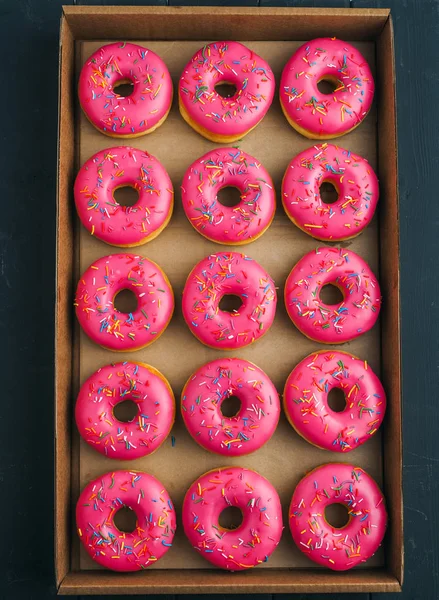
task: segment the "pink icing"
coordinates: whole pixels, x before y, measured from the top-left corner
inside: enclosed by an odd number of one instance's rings
[[[191,119],[212,134],[224,136],[242,136],[259,123],[267,112],[272,102],[275,88],[274,76],[268,64],[254,52],[242,44],[231,41],[221,41],[206,45],[195,54],[185,68],[180,79],[179,88],[179,99]],[[238,89],[233,97],[222,98],[215,90],[215,85],[226,82],[232,84]]]
[[[151,454],[164,442],[172,427],[175,415],[175,402],[171,387],[163,375],[146,365],[133,362],[122,362],[102,367],[86,380],[81,387],[77,400],[75,410],[76,423],[80,434],[89,445],[102,454],[111,458],[131,460]],[[138,415],[130,422],[120,422],[113,414],[114,405],[127,400],[134,401],[138,409]]]
[[[298,329],[309,338],[316,341],[330,344],[347,342],[370,330],[377,320],[380,311],[381,297],[379,284],[366,262],[358,255],[349,250],[331,247],[320,247],[304,256],[293,268],[287,279],[285,287],[285,303],[289,316]],[[344,299],[340,304],[328,305],[320,300],[320,290],[327,284],[333,284],[343,292]]]
[[[269,226],[273,218],[276,206],[274,186],[270,176],[263,166],[253,157],[236,148],[219,148],[209,152],[193,163],[186,172],[182,184],[182,204],[189,222],[204,236],[213,241],[223,244],[241,244],[251,242]],[[227,186],[235,187],[240,191],[241,201],[235,207],[227,207],[219,203],[217,197],[218,191]]]
[[[100,258],[87,269],[79,281],[75,299],[76,315],[83,330],[93,341],[108,349],[118,351],[133,351],[144,347],[155,341],[166,328],[171,318],[174,308],[174,299],[172,289],[164,273],[157,264],[141,256],[130,254],[115,254]],[[127,288],[136,295],[138,306],[133,313],[122,313],[113,307],[113,301],[118,292]]]
[[[282,200],[286,213],[292,221],[313,237],[325,241],[334,241],[352,238],[359,234],[370,222],[374,214],[379,196],[378,179],[367,161],[359,156],[331,144],[324,143],[309,148],[296,156],[290,163],[285,173],[282,185]],[[331,182],[338,190],[338,200],[331,204],[324,204],[320,194],[320,185],[324,182]]]
[[[148,241],[158,230],[166,225],[171,215],[173,206],[173,188],[172,183],[164,167],[156,158],[144,151],[124,146],[120,146],[106,149],[94,155],[82,166],[75,181],[74,192],[76,206],[80,220],[90,233],[105,242],[117,246],[139,245]],[[118,204],[113,195],[114,191],[118,188],[127,186],[136,189],[139,195],[138,201],[132,206],[125,207]]]
[[[239,456],[251,453],[263,446],[272,436],[276,428],[280,414],[280,405],[278,393],[268,376],[259,368],[250,362],[236,358],[223,358],[205,364],[190,377],[183,390],[181,407],[183,419],[190,434],[196,442],[208,450],[225,456]],[[235,417],[224,417],[221,410],[222,402],[231,396],[236,396],[241,402],[241,406]]]
[[[289,511],[292,537],[300,550],[316,563],[336,571],[348,570],[370,558],[380,546],[386,530],[387,518],[383,495],[375,481],[362,469],[349,464],[330,463],[316,468],[303,478],[295,489]],[[335,503],[344,504],[348,509],[350,520],[343,528],[332,527],[325,519],[325,507]]]
[[[347,353],[331,350],[317,352],[308,356],[300,362],[290,374],[285,385],[284,396],[284,406],[288,419],[298,433],[311,443],[321,448],[336,452],[347,452],[354,449],[369,439],[380,427],[386,411],[386,396],[380,381],[367,363]],[[340,412],[333,411],[328,405],[328,394],[334,387],[343,390],[346,401],[346,408]]]
[[[248,256],[233,252],[210,255],[198,263],[189,275],[183,292],[182,307],[184,319],[192,332],[201,342],[209,346],[226,350],[236,349],[249,345],[259,338],[270,328],[275,316],[277,296],[273,280],[259,264]],[[219,303],[224,295],[237,295],[243,302],[238,311],[228,312],[219,309]]]
[[[171,106],[173,89],[170,74],[165,64],[159,56],[147,48],[130,43],[117,42],[102,46],[87,59],[80,73],[78,90],[80,104],[92,124],[102,132],[112,136],[128,137],[145,134],[160,123],[166,116]],[[133,84],[134,88],[131,94],[126,97],[120,96],[114,89],[115,83],[127,80]]]
[[[335,137],[343,134],[360,124],[367,114],[371,106],[374,94],[374,81],[369,65],[357,49],[344,41],[333,38],[318,38],[303,44],[288,61],[282,73],[280,85],[280,98],[283,108],[291,120],[314,137]],[[335,91],[330,94],[322,94],[317,87],[318,81],[328,78],[337,82]]]
[[[102,566],[115,571],[136,571],[146,568],[161,558],[171,547],[176,528],[176,515],[171,499],[160,481],[146,473],[138,471],[114,471],[103,475],[87,485],[79,497],[76,508],[76,521],[78,534],[87,552],[93,560]],[[137,524],[133,533],[125,533],[119,530],[114,523],[114,516],[123,505],[135,511]]]
[[[280,541],[283,527],[281,506],[278,494],[269,481],[254,471],[237,467],[215,469],[206,473],[194,482],[187,492],[183,503],[182,516],[184,531],[194,549],[215,566],[232,571],[239,571],[266,562]],[[238,528],[231,530],[223,528],[219,525],[220,513],[229,506],[239,507],[243,516],[242,524]]]

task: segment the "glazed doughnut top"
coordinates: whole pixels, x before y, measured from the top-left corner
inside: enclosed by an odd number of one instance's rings
[[[308,338],[330,344],[347,342],[361,335],[372,328],[378,318],[381,306],[381,294],[379,284],[367,263],[353,251],[342,248],[330,247],[319,247],[305,255],[293,268],[287,279],[285,287],[285,303],[288,314],[293,322]],[[325,304],[320,297],[320,291],[328,283],[340,289],[343,295],[343,302],[336,304]]]
[[[381,543],[386,530],[387,518],[383,494],[374,480],[361,468],[353,465],[341,463],[329,463],[316,468],[305,476],[299,483],[294,492],[289,512],[291,533],[299,549],[316,563],[336,571],[348,570],[371,557],[376,551]],[[349,521],[343,528],[332,527],[325,518],[325,508],[334,503],[344,504],[348,510]]]
[[[92,340],[106,348],[117,351],[128,351],[142,348],[151,343],[164,331],[170,321],[174,308],[174,299],[172,289],[166,276],[157,264],[141,256],[132,254],[116,254],[98,258],[83,274],[78,284],[74,303],[77,317],[83,329]],[[117,293],[127,288],[137,297],[137,309],[125,314],[114,307],[114,299]]]
[[[280,405],[278,393],[268,376],[257,366],[245,360],[237,358],[222,358],[208,363],[199,368],[188,380],[183,391],[181,401],[182,414],[185,424],[195,441],[208,450],[227,456],[237,456],[251,453],[259,448],[269,440],[275,431],[280,416]],[[240,410],[233,416],[224,416],[221,411],[221,403],[231,396],[236,396],[241,402]]]
[[[276,312],[277,296],[274,283],[266,271],[258,263],[248,256],[235,252],[221,252],[207,257],[198,263],[189,275],[183,291],[182,309],[185,320],[194,335],[203,343],[212,347],[224,349],[235,349],[251,344],[259,338],[271,327]],[[231,312],[220,310],[219,303],[224,295],[236,295],[241,299],[242,305],[238,310]]]
[[[158,561],[171,548],[176,528],[176,516],[172,501],[162,483],[150,474],[138,471],[121,471],[107,473],[88,483],[79,497],[76,508],[76,520],[78,534],[87,552],[96,563],[115,571],[137,571],[145,568]],[[137,522],[134,531],[130,533],[119,530],[114,522],[114,515],[124,506],[129,508],[136,514]]]
[[[115,136],[126,136],[143,134],[158,125],[168,112],[172,99],[172,82],[168,69],[160,57],[147,48],[127,42],[118,42],[102,46],[89,57],[82,68],[79,80],[79,99],[83,109],[94,126],[103,132]],[[126,97],[120,96],[114,88],[116,83],[129,80],[134,86],[132,94]]]
[[[206,45],[196,53],[186,67],[181,77],[179,86],[180,98],[190,118],[214,134],[229,136],[243,134],[254,127],[267,112],[273,98],[275,87],[274,75],[266,62],[246,46],[234,41],[222,41]],[[231,98],[224,98],[215,91],[215,84],[228,83],[236,86],[237,92]]]
[[[374,214],[379,195],[378,179],[368,162],[364,158],[333,144],[324,143],[309,148],[297,155],[290,163],[285,173],[282,184],[282,201],[286,211],[295,224],[315,238],[327,241],[334,241],[346,239],[356,236],[369,224]],[[323,182],[330,182],[336,187],[339,197],[335,203],[327,204],[322,201],[320,187]]]
[[[173,394],[168,382],[160,372],[146,364],[125,361],[101,367],[86,380],[81,387],[75,407],[75,417],[80,434],[89,445],[102,454],[111,458],[130,460],[151,454],[164,442],[172,427],[175,415],[175,403]],[[136,404],[137,415],[129,422],[118,420],[113,411],[116,404],[128,400]]]
[[[258,160],[241,150],[232,148],[217,148],[210,151],[192,164],[186,172],[182,184],[182,201],[185,212],[190,222],[205,237],[224,244],[240,244],[251,241],[268,227],[274,215],[276,206],[273,182],[268,172]],[[223,187],[236,187],[241,193],[241,202],[233,207],[225,207],[218,201],[217,194]]]
[[[195,481],[186,494],[183,505],[182,518],[184,530],[192,546],[205,558],[218,567],[232,571],[237,571],[253,567],[268,560],[280,541],[283,527],[282,520],[282,510],[278,494],[269,481],[254,471],[237,467],[224,467],[207,472]],[[220,513],[229,506],[235,506],[240,508],[243,518],[242,523],[237,529],[225,529],[219,523]]]
[[[75,201],[79,217],[91,234],[110,244],[118,246],[127,246],[140,244],[166,224],[173,205],[173,190],[172,183],[165,169],[157,159],[147,152],[127,146],[121,146],[106,149],[95,154],[81,168],[76,179],[74,189]],[[132,187],[139,193],[139,200],[132,206],[121,206],[113,196],[115,189],[127,186]]]
[[[339,136],[358,125],[368,112],[371,106],[374,94],[374,82],[370,67],[360,52],[350,44],[335,38],[318,38],[303,44],[288,61],[283,71],[280,84],[280,100],[289,117],[303,129],[318,136],[328,134],[332,137]],[[331,80],[336,87],[333,93],[325,94],[319,91],[317,84],[321,80]]]
[[[284,396],[284,406],[289,420],[298,433],[311,443],[321,448],[335,452],[346,452],[354,449],[374,435],[382,423],[386,409],[386,396],[381,383],[370,367],[367,362],[345,352],[330,350],[317,352],[304,358],[290,374],[285,385]],[[343,390],[346,402],[344,410],[337,412],[331,409],[328,403],[328,393],[335,388]]]

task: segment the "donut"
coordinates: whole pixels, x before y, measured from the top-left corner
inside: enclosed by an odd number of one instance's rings
[[[370,68],[364,57],[354,46],[336,38],[318,38],[303,44],[292,56],[283,69],[280,85],[280,100],[282,109],[289,124],[301,134],[312,139],[330,139],[338,137],[351,131],[361,123],[369,112],[373,99],[375,86]],[[317,84],[322,81],[333,83],[334,91],[326,94],[319,91]]]
[[[82,385],[75,405],[75,419],[80,434],[86,443],[102,454],[114,459],[131,460],[152,454],[163,444],[173,426],[175,415],[175,400],[170,384],[158,370],[146,364],[126,361],[104,366],[91,375]],[[113,412],[116,405],[127,400],[134,402],[137,407],[137,416],[128,422],[119,421]]]
[[[304,359],[293,369],[286,382],[283,397],[284,410],[289,422],[299,435],[312,444],[320,448],[336,452],[348,452],[367,441],[380,427],[386,411],[386,397],[382,384],[367,362],[345,352],[329,350],[315,352]],[[343,390],[347,406],[340,412],[332,411],[328,404],[328,394],[334,387]]]
[[[269,174],[257,159],[236,148],[219,148],[209,152],[193,163],[186,172],[182,184],[182,201],[184,210],[191,225],[202,235],[212,241],[227,245],[241,245],[254,241],[264,233],[273,220],[276,204],[274,185]],[[217,193],[224,187],[236,187],[240,192],[241,200],[236,206],[228,207],[218,202]]]
[[[191,332],[206,346],[223,350],[233,350],[244,347],[254,342],[267,332],[271,326],[275,316],[277,296],[273,280],[258,263],[246,255],[234,252],[211,254],[199,262],[189,274],[183,291],[182,306],[183,316]],[[219,308],[220,300],[226,295],[238,296],[242,302],[240,308],[231,312],[224,311]]]
[[[290,163],[285,173],[282,184],[282,201],[286,214],[295,225],[314,238],[324,241],[341,241],[357,237],[370,222],[374,214],[379,196],[378,177],[365,159],[342,148],[326,143],[306,149],[296,156]],[[338,200],[331,204],[324,203],[320,193],[320,187],[323,182],[330,182],[335,188],[338,194]]]
[[[280,541],[283,527],[281,506],[278,494],[269,481],[254,471],[237,467],[225,467],[209,471],[196,480],[187,491],[183,502],[182,517],[184,531],[194,549],[215,566],[230,571],[238,571],[250,568],[267,561]],[[223,510],[230,506],[238,507],[243,515],[242,524],[235,529],[224,528],[219,523],[219,517]]]
[[[144,151],[125,146],[119,146],[100,151],[86,161],[78,173],[74,187],[75,203],[79,218],[86,229],[97,238],[111,245],[122,247],[135,247],[150,241],[159,235],[170,221],[173,208],[173,186],[168,174],[162,164],[153,156]],[[138,192],[139,198],[133,206],[121,206],[114,197],[114,192],[121,187],[132,187]]]
[[[105,45],[100,48],[89,57],[82,68],[79,79],[78,92],[80,105],[91,124],[102,133],[111,137],[126,138],[138,137],[152,132],[164,122],[171,108],[173,91],[172,81],[168,69],[160,57],[148,48],[127,42],[118,42]],[[125,97],[117,93],[117,86],[131,82],[133,86],[133,92]]]
[[[293,268],[285,283],[285,303],[288,314],[295,326],[308,338],[321,343],[332,344],[344,343],[352,340],[370,330],[378,319],[381,303],[381,296],[379,284],[367,263],[358,255],[348,249],[331,247],[320,247],[304,256]],[[338,287],[343,294],[343,300],[340,304],[328,305],[321,301],[320,294],[322,287],[328,284]]]
[[[76,521],[79,538],[90,557],[98,564],[114,571],[137,571],[148,567],[159,560],[171,548],[176,528],[176,514],[171,500],[162,483],[150,474],[139,471],[121,470],[107,473],[90,482],[81,493],[76,506]],[[137,522],[134,531],[130,533],[123,532],[117,528],[114,522],[115,515],[121,507],[128,507],[136,514]]]
[[[313,561],[318,564],[336,571],[346,571],[367,560],[376,552],[382,541],[386,530],[387,518],[383,494],[374,480],[361,468],[350,464],[330,463],[318,467],[306,475],[299,483],[294,491],[289,511],[289,523],[292,536],[298,548]],[[340,528],[331,526],[325,518],[325,508],[333,504],[342,504],[348,509],[349,521],[345,526]]]
[[[275,81],[274,76],[268,64],[254,52],[242,44],[234,41],[221,41],[208,44],[196,52],[184,69],[179,84],[179,106],[182,117],[199,134],[212,141],[222,143],[232,143],[242,138],[262,120],[272,103],[275,89]],[[215,90],[219,84],[229,84],[237,89],[232,97],[223,97]]]
[[[242,456],[253,452],[261,447],[271,438],[278,424],[280,413],[279,397],[275,387],[267,375],[253,363],[237,358],[222,358],[210,362],[199,368],[187,381],[182,392],[181,401],[182,416],[188,431],[194,440],[208,451],[227,456]],[[221,407],[223,401],[232,396],[236,396],[242,402],[236,416],[227,417],[222,414]]]
[[[174,308],[174,298],[172,288],[166,275],[156,263],[139,255],[129,254],[114,254],[97,259],[84,273],[78,283],[74,304],[78,320],[84,332],[95,342],[105,348],[115,351],[134,351],[147,346],[157,340],[169,324]],[[132,291],[137,298],[137,309],[130,313],[119,312],[113,305],[114,299],[124,288]]]

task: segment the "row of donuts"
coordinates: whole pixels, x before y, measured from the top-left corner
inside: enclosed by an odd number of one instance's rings
[[[126,146],[117,146],[100,151],[84,163],[77,176],[74,188],[75,203],[80,220],[90,233],[108,244],[121,247],[139,246],[156,238],[168,224],[173,213],[174,195],[171,179],[159,160],[147,152]],[[283,207],[290,220],[306,233],[321,241],[341,241],[356,237],[371,222],[379,197],[378,179],[368,162],[363,158],[335,145],[324,143],[306,149],[290,161],[283,178],[281,195]],[[242,245],[256,240],[267,230],[273,219],[276,207],[275,189],[270,174],[256,158],[237,148],[214,148],[190,165],[183,178],[181,189],[182,206],[189,222],[201,235],[214,242],[227,245]],[[133,187],[139,196],[133,206],[124,207],[115,200],[114,193],[120,187]],[[224,206],[218,199],[218,192],[226,186],[239,189],[240,199],[238,204],[231,207]],[[319,190],[326,181],[334,186],[339,196],[334,203],[325,203]]]
[[[288,376],[283,393],[283,407],[288,420],[297,433],[313,445],[333,452],[346,453],[358,447],[374,435],[382,423],[386,409],[386,396],[381,382],[366,362],[346,352],[329,350],[315,352],[302,360]],[[174,424],[176,408],[173,391],[166,377],[155,368],[141,362],[123,361],[101,367],[82,384],[76,403],[75,416],[78,429],[84,441],[97,451],[111,459],[131,460],[152,454],[165,442]],[[274,434],[280,417],[281,405],[278,392],[267,374],[255,364],[239,358],[220,358],[203,365],[189,377],[181,393],[181,414],[186,427],[193,440],[206,450],[225,456],[240,456],[249,454],[261,448]],[[330,409],[328,397],[333,388],[341,389],[346,399],[346,406],[340,413]],[[134,404],[135,416],[123,423],[115,414],[115,406],[129,399]],[[229,417],[223,410],[223,402],[234,396],[240,401],[237,408]]]
[[[184,530],[192,546],[214,565],[229,570],[245,569],[267,561],[280,539],[283,526],[280,499],[270,482],[252,470],[230,467],[215,469],[196,480],[186,493],[182,511]],[[382,495],[376,483],[358,466],[328,463],[308,474],[296,487],[289,510],[290,530],[298,548],[317,563],[335,570],[349,569],[373,555],[383,539],[387,518]],[[164,486],[148,473],[115,470],[89,483],[78,498],[76,517],[79,537],[90,556],[101,565],[119,571],[140,570],[156,562],[171,547],[176,527],[175,508]],[[319,351],[300,362],[288,377],[282,398],[289,422],[310,444],[344,453],[361,444],[376,432],[384,416],[387,401],[381,384],[366,362],[344,352]],[[147,152],[128,147],[115,147],[94,155],[82,168],[75,183],[75,199],[80,219],[91,234],[110,244],[127,248],[152,240],[167,226],[173,210],[173,187],[165,168]],[[166,440],[175,419],[175,401],[171,386],[159,371],[143,363],[132,361],[103,366],[82,385],[74,413],[81,435],[90,445],[108,457],[131,459],[151,454]],[[237,358],[222,358],[202,366],[188,379],[181,395],[181,412],[188,431],[200,446],[224,456],[245,455],[258,449],[273,435],[281,410],[279,395],[267,375],[255,365]],[[129,253],[101,258],[89,267],[79,281],[75,299],[76,313],[82,327],[92,340],[111,350],[134,351],[154,342],[166,329],[174,309],[173,289],[160,267],[148,259]],[[280,103],[288,122],[303,136],[325,140],[343,135],[361,123],[371,107],[375,86],[367,63],[355,47],[339,40],[322,38],[303,44],[285,65],[280,84]],[[180,114],[195,131],[213,141],[228,144],[240,139],[260,122],[272,103],[276,82],[267,62],[238,42],[217,42],[200,48],[185,68],[179,82]],[[236,252],[220,252],[204,258],[189,274],[183,293],[183,316],[193,334],[205,345],[233,351],[255,341],[271,328],[278,300],[273,280],[255,260]],[[300,153],[287,167],[282,186],[282,202],[289,218],[306,233],[325,241],[340,241],[356,236],[371,221],[378,199],[377,177],[364,159],[325,142]],[[366,263],[353,252],[338,248],[318,248],[301,259],[291,271],[285,287],[285,303],[292,322],[309,338],[325,343],[344,343],[370,329],[377,319],[381,302],[379,285]],[[103,46],[86,61],[79,79],[79,101],[89,121],[103,134],[128,139],[152,132],[164,122],[172,105],[172,82],[166,64],[150,49],[127,42]],[[235,148],[214,149],[190,165],[182,183],[182,205],[191,224],[205,237],[218,243],[235,245],[252,241],[269,228],[276,204],[271,177],[258,160]],[[328,524],[324,515],[327,504],[344,503],[349,512],[349,522],[342,530]],[[243,524],[234,531],[220,526],[219,516],[226,506],[236,506],[242,511]],[[134,510],[138,522],[132,533],[123,533],[113,520],[122,505]],[[135,292],[138,308],[127,315],[115,309],[114,298],[125,288]],[[242,202],[231,209],[218,204],[217,192],[228,185],[239,188]],[[135,187],[140,198],[133,207],[120,206],[113,197],[117,187]],[[322,303],[319,291],[329,282],[342,290],[343,302],[335,306]],[[137,416],[130,422],[120,422],[113,409],[127,398],[137,405]],[[328,408],[328,394],[334,386],[343,389],[347,402],[342,414]],[[220,410],[223,400],[236,393],[242,405],[236,416],[225,417]],[[328,205],[321,200],[320,184],[329,180],[339,193],[338,202]],[[238,295],[242,306],[230,312],[219,309],[222,297],[229,294]],[[221,97],[215,87],[222,83],[232,84],[237,92],[230,98]],[[333,83],[332,94],[320,93],[318,83],[323,80]],[[131,83],[133,92],[125,97],[117,92],[119,84]]]
[[[233,466],[213,469],[196,479],[186,492],[182,506],[182,520],[184,532],[195,551],[215,566],[230,571],[244,570],[266,562],[279,544],[283,529],[282,507],[278,493],[268,480],[253,470]],[[387,516],[383,496],[376,482],[361,468],[351,464],[329,463],[316,468],[299,482],[292,496],[288,513],[290,531],[297,548],[315,563],[337,571],[346,571],[369,559],[381,544],[387,525]],[[171,548],[177,525],[176,514],[171,498],[161,482],[148,473],[128,470],[107,473],[90,482],[83,490],[77,503],[76,516],[78,534],[88,554],[100,565],[115,571],[135,571],[146,568],[160,560]],[[325,509],[332,504],[344,504],[350,520],[343,528],[332,527],[325,519]],[[129,507],[136,515],[136,525],[132,532],[122,532],[114,523],[114,515],[122,506]],[[242,514],[242,524],[234,529],[220,526],[220,514],[228,507],[236,507]]]
[[[174,294],[168,278],[157,264],[143,256],[124,253],[101,257],[91,264],[79,280],[74,303],[79,323],[89,338],[103,347],[115,351],[134,351],[145,347],[157,340],[167,327],[174,311]],[[188,275],[182,294],[182,314],[192,334],[206,346],[224,350],[235,350],[252,344],[267,333],[276,317],[277,293],[274,281],[260,264],[247,255],[235,252],[211,254],[200,261]],[[353,251],[335,247],[319,247],[302,257],[292,269],[285,282],[284,299],[287,312],[294,325],[309,339],[328,344],[338,344],[353,340],[371,329],[377,321],[381,305],[381,294],[379,284],[367,263]],[[126,313],[118,310],[113,302],[122,290],[131,290],[137,299],[137,309]],[[324,303],[321,298],[321,290],[328,285],[336,286],[344,296],[342,302],[335,304]],[[222,310],[220,302],[227,296],[233,296],[240,302],[240,306],[231,310]]]
[[[368,63],[354,46],[336,38],[318,38],[303,44],[290,58],[283,69],[279,89],[281,107],[289,124],[304,136],[314,139],[329,139],[341,136],[358,126],[369,112],[374,94],[374,80]],[[195,53],[184,69],[178,84],[179,108],[183,118],[197,133],[214,142],[231,143],[240,139],[255,127],[263,119],[273,100],[276,84],[272,70],[266,61],[244,45],[235,41],[219,41],[205,45]],[[172,104],[173,86],[169,71],[162,59],[150,49],[135,44],[118,42],[102,46],[87,59],[80,73],[78,92],[81,107],[92,125],[106,135],[121,138],[137,137],[154,131],[166,120]],[[218,92],[222,83],[233,87],[231,97],[225,97]],[[117,92],[122,84],[131,84],[132,92],[126,96]],[[322,93],[318,86],[323,80],[331,86],[329,93]]]

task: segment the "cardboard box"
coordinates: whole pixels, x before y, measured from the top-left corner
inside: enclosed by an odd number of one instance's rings
[[[392,23],[388,10],[254,9],[239,8],[123,7],[65,7],[61,23],[60,58],[56,344],[56,575],[60,594],[182,593],[379,592],[400,590],[403,576],[401,400],[399,310],[399,256],[394,61]],[[109,40],[131,40],[152,48],[166,60],[175,84],[185,63],[206,40],[236,39],[250,46],[271,64],[278,84],[281,67],[302,41],[328,35],[354,42],[365,55],[375,73],[377,86],[376,103],[364,123],[337,143],[366,157],[378,172],[381,193],[378,213],[369,228],[359,237],[345,244],[363,256],[378,275],[384,300],[379,326],[354,342],[340,347],[367,359],[382,379],[388,398],[388,412],[381,432],[360,448],[343,457],[314,448],[299,438],[282,417],[272,441],[251,456],[228,460],[200,449],[186,433],[180,418],[175,426],[176,447],[166,443],[154,456],[125,463],[100,456],[79,439],[73,420],[73,407],[78,387],[96,368],[113,360],[115,355],[91,343],[75,323],[72,301],[78,276],[94,259],[116,251],[85,232],[74,215],[73,181],[79,166],[97,150],[123,143],[147,150],[161,160],[170,174],[176,193],[176,210],[169,226],[157,239],[135,251],[158,262],[170,278],[176,297],[176,313],[165,335],[148,349],[121,357],[146,361],[163,371],[173,386],[177,400],[185,379],[200,365],[222,354],[203,347],[188,331],[182,320],[179,300],[186,275],[197,261],[219,248],[196,233],[186,220],[180,204],[179,187],[186,166],[215,145],[194,133],[179,116],[176,97],[168,121],[153,134],[132,140],[112,140],[93,129],[78,108],[76,82],[81,64],[96,48]],[[180,524],[173,548],[156,566],[138,573],[120,574],[101,570],[83,553],[75,532],[74,509],[79,492],[86,482],[104,472],[122,467],[144,470],[160,478],[173,498],[178,514],[184,492],[195,477],[216,466],[236,464],[258,470],[276,486],[286,510],[295,485],[306,470],[320,464],[337,460],[354,462],[371,473],[383,487],[389,514],[389,527],[382,550],[363,567],[341,574],[318,568],[297,550],[286,527],[281,543],[267,564],[247,572],[231,573],[214,570],[189,547]],[[282,115],[277,95],[264,121],[239,144],[242,149],[256,156],[268,169],[275,183],[279,207],[273,225],[259,240],[241,249],[265,266],[281,289],[295,260],[320,244],[290,224],[279,203],[280,180],[288,163],[294,155],[312,144],[289,127]],[[237,354],[263,367],[280,391],[288,374],[300,359],[320,347],[302,336],[287,319],[280,289],[276,321],[268,335]],[[177,151],[184,138],[185,151]]]

